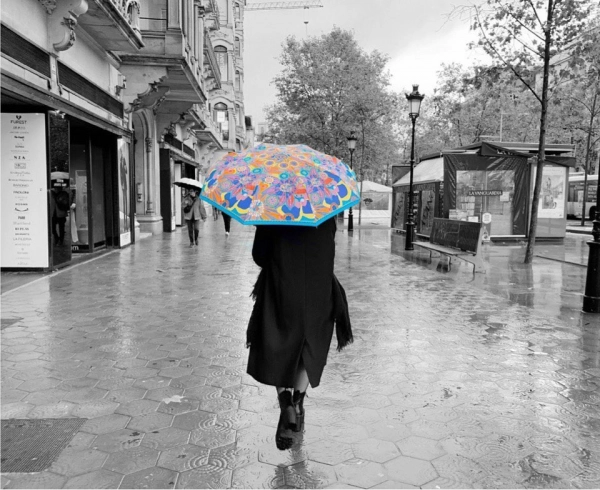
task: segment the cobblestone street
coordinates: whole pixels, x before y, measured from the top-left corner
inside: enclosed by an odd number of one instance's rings
[[[2,296],[2,419],[86,418],[70,444],[46,470],[38,473],[2,473],[2,488],[600,488],[600,317],[578,313],[553,313],[562,296],[549,296],[540,304],[527,299],[526,280],[537,281],[550,292],[553,286],[514,270],[472,278],[468,264],[452,276],[392,253],[397,244],[388,230],[337,234],[336,273],[348,295],[355,342],[342,352],[335,352],[335,338],[320,387],[307,393],[306,428],[289,451],[278,451],[273,440],[279,412],[274,388],[260,385],[246,374],[245,330],[252,306],[250,293],[259,270],[250,259],[254,228],[233,223],[231,237],[225,238],[222,222],[209,220],[202,227],[199,247],[189,248],[185,231],[146,238],[132,246],[34,281]],[[507,294],[503,282],[521,285],[520,295]]]

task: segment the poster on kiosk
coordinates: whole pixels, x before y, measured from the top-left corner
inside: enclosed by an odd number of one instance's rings
[[[48,213],[46,135],[46,115],[31,113],[2,113],[1,185],[2,205],[1,268],[49,268]]]

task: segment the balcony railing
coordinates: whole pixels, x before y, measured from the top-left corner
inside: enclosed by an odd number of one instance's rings
[[[167,28],[167,19],[161,18],[140,17],[139,20],[140,31],[146,31],[165,32]]]
[[[102,46],[107,50],[124,51],[130,51],[132,47],[136,50],[144,46],[139,25],[140,2],[136,0],[88,0],[88,10],[86,15],[81,15],[77,23],[86,31]]]

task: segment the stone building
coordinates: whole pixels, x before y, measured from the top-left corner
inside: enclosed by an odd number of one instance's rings
[[[181,190],[172,183],[179,177],[200,178],[213,161],[227,151],[238,151],[252,143],[251,120],[243,111],[243,21],[245,0],[23,0],[1,3],[2,144],[2,269],[49,269],[70,263],[74,254],[91,253],[106,247],[121,247],[134,242],[141,232],[158,233],[175,230],[181,222]]]

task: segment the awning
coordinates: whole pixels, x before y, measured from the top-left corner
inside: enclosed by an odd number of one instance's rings
[[[433,158],[434,159],[425,160],[416,165],[413,170],[413,184],[417,183],[434,182],[439,182],[443,181],[444,171],[444,161],[443,157]],[[404,186],[410,184],[410,172],[396,182],[392,187]]]

